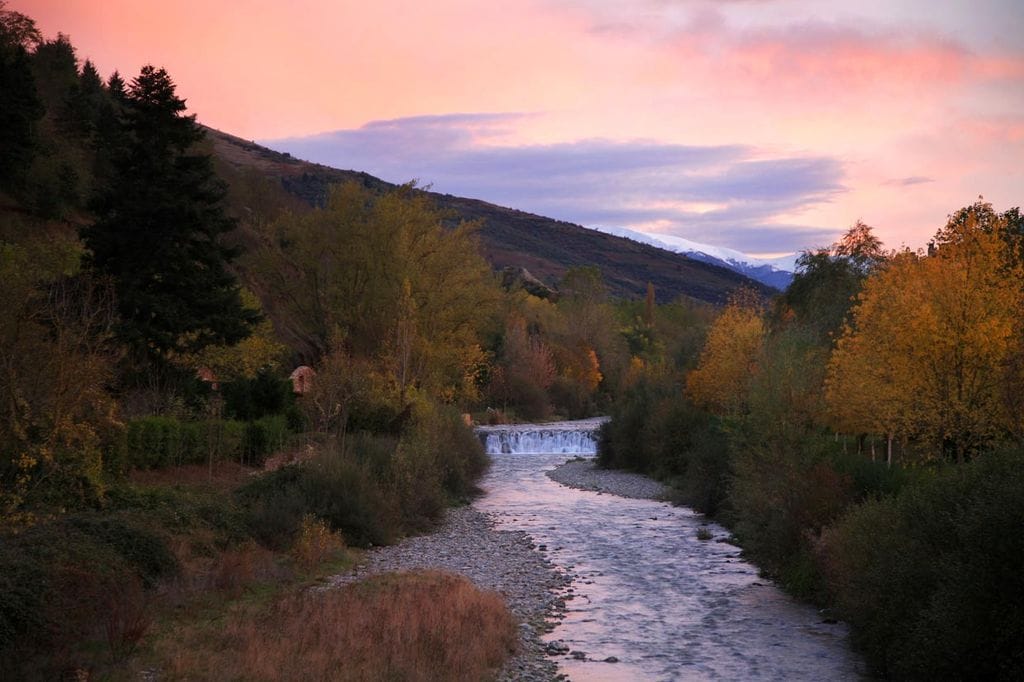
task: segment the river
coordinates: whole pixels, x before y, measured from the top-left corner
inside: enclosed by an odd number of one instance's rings
[[[494,464],[482,485],[486,492],[474,505],[493,516],[501,529],[527,531],[555,565],[575,577],[566,615],[547,639],[566,643],[571,652],[558,657],[560,670],[574,680],[854,680],[862,678],[863,664],[849,648],[845,625],[826,621],[816,609],[789,598],[740,557],[738,548],[726,542],[730,533],[691,510],[656,501],[632,499],[570,488],[554,482],[544,473],[575,456],[594,457],[594,420],[550,426],[481,429]],[[699,540],[697,531],[705,526],[712,539]]]

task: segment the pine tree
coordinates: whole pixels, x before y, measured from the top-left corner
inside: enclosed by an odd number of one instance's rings
[[[122,321],[120,336],[143,357],[161,364],[176,353],[195,352],[212,343],[235,343],[248,335],[257,315],[243,307],[237,282],[226,268],[236,254],[222,243],[221,237],[235,225],[223,210],[224,185],[216,178],[209,155],[198,153],[195,148],[205,135],[192,116],[184,116],[185,102],[176,96],[174,84],[164,69],[145,66],[126,92],[124,119],[125,145],[114,161],[113,178],[95,204],[97,222],[84,232],[93,267],[114,280]]]
[[[23,15],[3,10],[4,4],[0,2],[0,190],[20,189],[24,182],[26,172],[37,150],[36,127],[45,112],[39,97],[26,48],[29,39],[24,36],[24,26],[20,33],[16,30],[21,24],[14,19],[25,19]],[[38,31],[30,24],[31,31],[38,37]]]
[[[119,72],[115,70],[108,80],[107,85],[108,92],[114,100],[120,103],[124,101],[127,97],[126,90],[126,85]]]

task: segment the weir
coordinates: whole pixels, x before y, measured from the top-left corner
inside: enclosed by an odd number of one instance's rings
[[[609,420],[606,416],[590,419],[542,424],[515,424],[477,427],[476,431],[485,447],[486,452],[491,455],[506,454],[538,454],[543,453],[593,456],[597,454],[598,431],[603,423]]]

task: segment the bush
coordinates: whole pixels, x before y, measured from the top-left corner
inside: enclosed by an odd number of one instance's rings
[[[231,499],[216,491],[204,491],[178,487],[141,487],[129,485],[120,485],[111,489],[106,496],[106,511],[110,513],[121,512],[130,513],[169,533],[188,533],[210,529],[226,540],[240,540],[246,537],[245,519],[238,508],[232,504]]]
[[[854,499],[850,478],[834,469],[828,459],[821,439],[809,438],[803,447],[783,451],[770,444],[746,449],[733,457],[734,475],[729,495],[730,513],[736,535],[747,552],[772,576],[780,579],[787,588],[803,597],[814,597],[820,589],[820,580],[810,558],[811,547],[823,529],[841,515]]]
[[[693,405],[683,394],[681,386],[669,375],[643,377],[621,395],[613,406],[612,420],[603,426],[599,443],[598,461],[602,466],[632,469],[670,481],[675,489],[678,501],[709,515],[718,514],[725,507],[731,470],[729,442],[718,418]]]
[[[176,573],[178,565],[164,537],[126,514],[101,516],[90,512],[36,525],[16,536],[0,535],[0,673],[9,674],[11,679],[53,679],[59,676],[61,667],[73,659],[73,647],[109,626],[118,646],[126,633],[118,629],[112,619],[124,615],[123,611],[116,612],[124,587],[140,582],[149,584]]]
[[[221,386],[221,394],[224,399],[225,415],[229,418],[244,421],[257,420],[265,416],[283,414],[295,404],[291,381],[287,378],[277,376],[268,370],[262,370],[252,379],[245,378],[225,383]]]
[[[319,457],[299,465],[288,466],[263,476],[244,487],[238,494],[249,511],[251,533],[268,547],[282,549],[291,545],[305,516],[309,513],[326,522],[352,545],[387,544],[404,534],[424,531],[437,522],[447,505],[467,501],[476,491],[475,483],[489,465],[481,444],[454,409],[423,406],[400,438],[364,433],[350,434],[325,446]]]
[[[1024,451],[1018,450],[984,454],[971,464],[950,466],[907,484],[898,495],[869,501],[854,508],[823,535],[820,556],[837,612],[852,625],[854,639],[876,671],[897,679],[1024,679],[1024,533]]]
[[[251,466],[261,467],[268,455],[284,447],[288,437],[287,418],[283,415],[276,415],[272,416],[266,416],[246,424],[242,440],[242,460]]]
[[[82,516],[66,520],[69,525],[91,541],[111,548],[135,571],[144,586],[151,587],[161,578],[175,574],[178,569],[177,561],[167,544],[166,539],[147,529],[117,516]]]
[[[268,455],[284,446],[289,438],[288,419],[284,414],[263,417],[248,423],[229,420],[183,421],[170,417],[154,416],[139,418],[128,423],[125,435],[120,445],[123,450],[112,455],[113,460],[121,463],[123,469],[150,469],[233,460],[260,467]]]
[[[273,549],[283,549],[290,547],[306,515],[311,514],[327,522],[353,545],[387,544],[398,536],[399,530],[395,522],[396,510],[369,468],[354,457],[330,448],[313,460],[299,465],[287,466],[259,477],[239,491],[240,498],[249,510],[249,523],[252,534],[263,544]]]
[[[417,453],[422,461],[434,461],[448,503],[464,503],[479,492],[476,483],[487,470],[489,462],[479,438],[465,425],[459,412],[453,408],[432,407],[416,419],[410,431],[402,439],[402,444]]]

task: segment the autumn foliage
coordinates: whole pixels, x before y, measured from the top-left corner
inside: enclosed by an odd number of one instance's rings
[[[1006,371],[1020,345],[1019,327],[1024,311],[1024,271],[1007,250],[1009,223],[1005,217],[991,217],[991,206],[978,203],[941,232],[933,255],[924,258],[909,252],[898,254],[865,284],[830,362],[826,395],[835,423],[842,431],[883,434],[890,443],[896,438],[916,443],[920,458],[946,457],[962,463],[1006,436],[1012,428],[1013,414],[1003,400],[1008,388]]]
[[[859,221],[835,245],[803,254],[792,285],[768,305],[735,300],[712,322],[700,351],[675,364],[656,354],[634,358],[626,388],[618,396],[602,441],[601,462],[661,475],[675,484],[679,499],[728,523],[748,556],[795,594],[812,600],[851,623],[853,637],[874,673],[899,679],[1017,679],[1024,671],[1024,620],[1015,606],[1024,590],[1020,570],[1021,484],[1024,317],[1024,223],[1017,208],[1000,213],[981,201],[953,213],[926,252],[885,251],[869,227]]]

